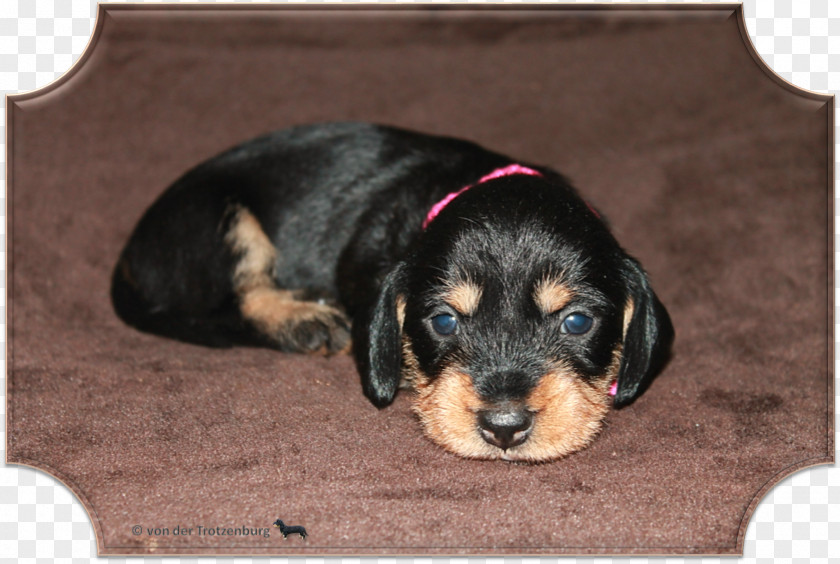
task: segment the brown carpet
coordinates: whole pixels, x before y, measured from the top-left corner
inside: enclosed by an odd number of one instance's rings
[[[730,6],[666,10],[403,10],[143,9],[107,6],[86,58],[55,87],[10,100],[8,461],[42,468],[67,483],[90,511],[101,554],[430,554],[739,553],[751,511],[770,487],[797,469],[833,461],[831,209],[830,188],[833,99],[793,92],[757,63],[745,42],[740,11]],[[556,463],[533,466],[461,460],[424,439],[404,396],[380,413],[363,398],[351,358],[309,358],[253,349],[209,350],[139,333],[119,323],[108,302],[109,275],[118,253],[143,210],[169,183],[192,165],[241,140],[294,124],[330,120],[365,120],[468,138],[515,156],[565,171],[611,220],[620,242],[646,266],[677,327],[673,360],[639,402],[609,415],[606,428],[591,448]],[[278,518],[307,528],[309,539],[254,536]]]

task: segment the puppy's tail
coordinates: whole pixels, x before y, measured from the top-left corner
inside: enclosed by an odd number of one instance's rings
[[[119,318],[127,324],[141,331],[155,334],[189,343],[218,348],[225,348],[254,341],[253,330],[243,322],[234,303],[222,307],[207,315],[186,315],[180,312],[171,312],[146,299],[131,278],[130,270],[125,260],[120,260],[112,273],[111,298],[114,309]]]

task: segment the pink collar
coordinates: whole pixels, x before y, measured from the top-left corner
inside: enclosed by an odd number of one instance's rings
[[[455,192],[450,193],[432,207],[422,225],[424,230],[431,222],[451,201],[464,192],[475,186],[496,178],[513,175],[520,174],[535,176],[544,176],[539,171],[517,164],[512,164],[505,167],[496,169],[481,178],[474,184],[468,185]]]
[[[428,213],[422,225],[422,229],[426,229],[431,222],[451,201],[464,192],[473,187],[481,184],[487,181],[501,177],[519,174],[542,177],[544,175],[536,170],[517,164],[512,164],[505,167],[499,168],[482,177],[474,184],[468,185],[455,192],[450,193],[432,207]],[[595,217],[600,219],[600,213],[587,201],[584,202]]]

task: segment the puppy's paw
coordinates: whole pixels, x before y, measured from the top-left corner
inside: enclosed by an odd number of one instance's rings
[[[246,292],[241,298],[240,309],[243,316],[273,347],[286,352],[295,352],[329,354],[347,351],[350,345],[350,320],[336,307],[313,301],[300,301],[295,299],[296,291],[259,287]]]
[[[350,320],[340,311],[330,306],[314,302],[298,302],[293,315],[277,336],[278,340],[285,343],[284,350],[313,353],[332,354],[349,350],[350,340]]]
[[[294,300],[302,302],[313,302],[322,305],[326,305],[338,308],[339,306],[334,294],[324,290],[314,289],[308,288],[310,289],[299,289],[290,291],[290,295]]]

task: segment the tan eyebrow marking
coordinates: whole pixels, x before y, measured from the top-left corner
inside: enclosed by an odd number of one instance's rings
[[[536,283],[533,295],[534,300],[540,309],[546,314],[550,314],[560,310],[568,304],[574,296],[574,292],[557,278],[553,277],[545,277]]]
[[[469,316],[474,314],[477,310],[483,291],[481,287],[470,279],[460,279],[455,282],[447,283],[443,299],[461,315]]]

